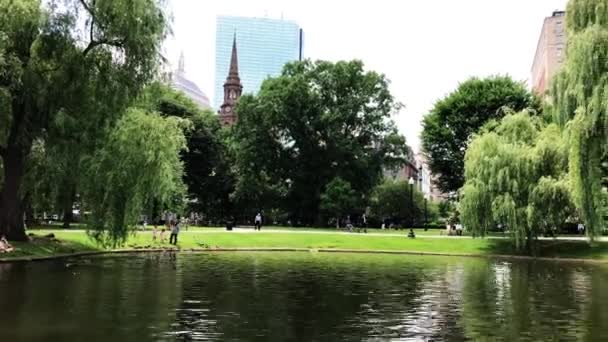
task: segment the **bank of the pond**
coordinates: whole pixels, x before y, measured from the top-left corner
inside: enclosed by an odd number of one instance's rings
[[[304,234],[292,233],[260,232],[240,233],[210,230],[204,231],[185,231],[180,234],[178,248],[182,250],[309,250],[325,252],[335,251],[396,253],[469,256],[511,256],[522,257],[514,250],[508,239],[480,239],[445,237],[441,238],[419,237],[412,239],[406,237],[359,234],[355,233],[349,234],[308,233]],[[14,244],[15,252],[0,255],[1,261],[20,260],[34,260],[49,257],[61,257],[70,255],[89,254],[110,251],[95,244],[84,231],[54,230],[39,230],[34,233],[37,237],[31,242]],[[597,262],[608,262],[608,242],[599,242],[592,246],[582,241],[544,240],[539,242],[540,246],[539,257],[584,260],[593,260]],[[147,251],[173,249],[173,245],[152,241],[152,232],[136,232],[119,251]],[[55,238],[43,238],[42,236],[53,232]]]

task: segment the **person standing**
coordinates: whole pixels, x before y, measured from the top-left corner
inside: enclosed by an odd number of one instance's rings
[[[255,221],[254,219],[255,225],[255,229],[259,231],[261,230],[262,221],[262,217],[260,213],[257,213],[256,217],[255,215]]]
[[[179,221],[172,221],[171,225],[170,244],[174,244],[175,245],[177,244],[179,231],[180,230]]]
[[[583,223],[579,223],[577,227],[578,233],[582,235],[584,235],[584,232],[585,228]]]

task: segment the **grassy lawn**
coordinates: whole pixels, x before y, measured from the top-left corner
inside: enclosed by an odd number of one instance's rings
[[[414,252],[486,255],[491,254],[518,254],[507,239],[480,239],[447,237],[443,238],[425,238],[423,230],[416,231],[417,239],[397,236],[375,236],[367,234],[329,234],[329,230],[295,234],[265,231],[259,232],[229,232],[216,228],[192,228],[180,234],[178,247],[183,249],[200,248],[300,248],[320,249],[325,248],[381,250],[397,250]],[[53,232],[57,239],[35,238],[31,243],[15,243],[15,253],[0,255],[0,258],[33,257],[79,252],[101,250],[83,231],[74,231],[57,229],[53,230],[32,230],[37,237]],[[608,260],[608,242],[598,243],[592,247],[584,241],[539,241],[541,247],[539,256],[552,257],[594,259]],[[151,232],[136,232],[122,248],[173,248],[167,243],[153,242]]]

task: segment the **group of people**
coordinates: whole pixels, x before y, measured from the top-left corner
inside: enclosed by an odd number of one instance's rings
[[[177,245],[179,232],[180,232],[180,225],[179,220],[171,220],[166,222],[162,229],[160,230],[160,234],[158,234],[158,229],[156,225],[154,225],[153,230],[152,240],[155,241],[159,240],[160,243],[166,243],[166,231],[170,232],[169,244]]]

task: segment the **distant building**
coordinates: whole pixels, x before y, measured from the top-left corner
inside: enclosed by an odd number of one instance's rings
[[[397,169],[385,169],[383,173],[385,178],[400,181],[408,181],[411,177],[417,183],[419,179],[418,173],[418,169],[414,163],[410,161],[407,161]]]
[[[418,171],[418,183],[419,189],[423,195],[427,198],[431,199],[432,183],[431,174],[424,157],[420,152],[415,155],[415,160]]]
[[[278,76],[284,65],[288,62],[302,59],[303,47],[303,32],[296,22],[276,19],[226,16],[218,16],[216,24],[215,92],[214,99],[214,107],[218,108],[223,102],[222,96],[225,76],[229,71],[229,63],[231,56],[231,47],[235,33],[238,39],[239,59],[239,71],[245,93],[256,93],[265,79],[269,76]]]
[[[435,184],[435,179],[429,168],[427,158],[421,153],[417,153],[415,156],[416,166],[418,169],[418,183],[419,189],[423,194],[428,199],[435,202],[440,201],[447,198],[447,196],[439,190]]]
[[[219,111],[218,112],[220,119],[221,125],[231,125],[235,123],[237,119],[237,116],[235,112],[235,106],[242,93],[243,87],[239,75],[236,34],[233,38],[232,50],[231,51],[230,65],[227,76],[223,85],[223,89],[224,99]]]
[[[177,70],[173,73],[170,74],[170,81],[171,85],[174,89],[179,90],[186,94],[189,98],[203,109],[211,109],[209,98],[207,96],[195,83],[187,78],[185,72],[185,64],[183,52],[180,56]]]
[[[548,88],[552,78],[562,65],[565,59],[566,39],[566,32],[565,27],[566,23],[564,11],[554,11],[551,17],[545,18],[539,39],[531,71],[532,81],[532,90],[539,94],[544,94]]]

